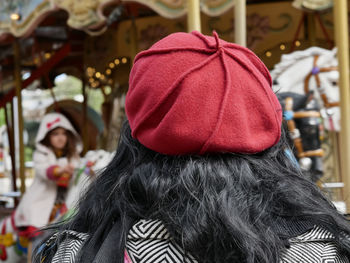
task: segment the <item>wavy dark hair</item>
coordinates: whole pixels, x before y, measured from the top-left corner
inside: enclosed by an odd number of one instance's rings
[[[284,152],[288,147],[284,131],[279,143],[263,152],[251,155],[227,153],[218,154],[175,156],[163,155],[148,149],[132,138],[130,128],[127,122],[123,126],[118,149],[114,158],[99,177],[93,183],[81,200],[76,213],[69,221],[54,227],[60,231],[69,229],[90,234],[90,237],[83,247],[79,262],[92,262],[98,250],[113,226],[113,222],[118,222],[122,237],[119,246],[115,246],[119,253],[119,258],[113,258],[108,262],[121,262],[127,234],[133,222],[139,219],[157,219],[163,222],[176,242],[200,262],[205,263],[241,262],[254,263],[265,263],[278,262],[282,253],[288,245],[288,239],[318,225],[333,233],[339,248],[346,252],[350,252],[350,245],[346,237],[350,232],[350,227],[346,220],[321,193],[317,186],[303,177],[300,171]],[[43,262],[50,262],[55,250],[51,249]]]

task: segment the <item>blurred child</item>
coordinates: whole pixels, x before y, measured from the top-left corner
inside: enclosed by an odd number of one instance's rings
[[[14,216],[16,226],[28,234],[44,226],[62,214],[67,210],[65,203],[66,193],[75,168],[79,160],[79,154],[81,150],[81,141],[80,137],[66,117],[58,113],[50,113],[45,115],[40,125],[36,140],[36,149],[33,156],[35,175],[33,183],[23,196]]]

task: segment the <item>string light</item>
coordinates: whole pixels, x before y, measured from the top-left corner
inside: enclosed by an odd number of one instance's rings
[[[298,39],[296,42],[295,40],[295,46],[298,47],[302,44],[301,43]]]
[[[272,55],[273,54],[269,51],[268,51],[265,53],[266,57],[271,57]]]
[[[50,53],[45,53],[45,58],[48,59],[52,56],[51,55]]]
[[[283,44],[280,45],[280,50],[285,50],[286,46]]]
[[[16,21],[20,20],[21,17],[20,14],[16,13],[12,13],[10,16],[11,20]]]
[[[108,63],[108,67],[104,70],[105,74],[102,74],[102,73],[95,70],[95,68],[91,67],[87,67],[86,70],[87,76],[88,74],[90,86],[94,88],[98,87],[101,83],[107,83],[111,85],[113,84],[113,80],[109,78],[105,77],[112,74],[112,69],[121,64],[125,64],[128,62],[128,58],[124,57],[120,58],[116,58],[111,62]]]
[[[92,77],[94,75],[95,71],[95,69],[91,67],[89,67],[85,70],[87,71],[87,75],[90,77]]]
[[[112,90],[111,87],[108,86],[104,88],[106,94],[109,95],[110,94]]]

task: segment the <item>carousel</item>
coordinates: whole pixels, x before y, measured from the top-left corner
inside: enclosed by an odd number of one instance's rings
[[[85,1],[63,0],[4,0],[0,5],[0,108],[4,109],[11,160],[11,168],[7,176],[11,178],[11,192],[15,194],[15,205],[26,190],[26,181],[23,132],[25,125],[22,96],[24,90],[45,90],[50,92],[52,103],[45,108],[44,112],[58,111],[68,118],[82,137],[84,146],[82,162],[78,178],[87,168],[86,175],[92,169],[91,162],[100,168],[111,157],[96,149],[113,152],[117,146],[119,131],[125,116],[124,107],[125,95],[128,89],[128,77],[135,55],[170,33],[196,30],[209,35],[215,30],[221,38],[250,48],[261,58],[270,70],[274,81],[274,86],[284,110],[285,122],[290,134],[291,157],[320,188],[327,193],[339,210],[346,215],[350,210],[350,114],[349,59],[347,5],[347,0],[297,0],[293,1],[217,0],[89,0]],[[25,254],[25,241],[19,242],[10,220],[0,223],[0,261],[21,262]],[[56,77],[64,74],[72,76],[80,81],[82,101],[58,99],[54,91]],[[88,103],[90,90],[100,90],[103,97],[100,112],[96,112]],[[81,190],[78,186],[72,198]],[[14,235],[6,235],[12,231]]]

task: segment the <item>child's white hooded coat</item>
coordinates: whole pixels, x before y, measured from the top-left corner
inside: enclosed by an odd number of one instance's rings
[[[50,113],[45,115],[40,125],[36,140],[36,149],[33,155],[35,173],[35,177],[32,185],[28,188],[16,210],[15,215],[15,223],[17,227],[32,226],[38,228],[45,226],[48,223],[51,211],[54,205],[57,193],[57,188],[56,183],[47,177],[47,169],[52,165],[65,166],[69,163],[67,157],[57,158],[52,150],[40,142],[44,139],[48,132],[58,127],[61,127],[72,132],[76,139],[77,153],[81,153],[82,146],[80,137],[66,117],[58,113]],[[71,158],[70,163],[77,168],[79,157]]]

